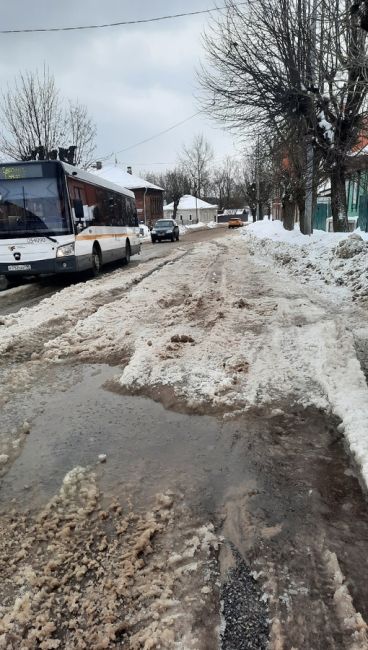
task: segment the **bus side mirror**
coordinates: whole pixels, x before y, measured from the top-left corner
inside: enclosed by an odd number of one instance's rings
[[[84,220],[84,213],[83,204],[81,200],[79,199],[74,199],[73,201],[73,205],[75,217],[76,222],[80,222]]]

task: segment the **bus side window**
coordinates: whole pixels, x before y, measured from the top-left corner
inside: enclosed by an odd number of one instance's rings
[[[117,194],[115,194],[114,215],[114,225],[119,226],[123,226],[123,216],[122,212],[123,208],[122,205],[123,201],[121,196]]]
[[[123,226],[127,226],[129,225],[127,207],[127,200],[125,196],[122,200],[122,224]]]
[[[101,206],[97,205],[93,207],[92,212],[93,218],[92,225],[96,226],[97,225],[102,225],[102,217],[100,207]]]
[[[115,221],[115,196],[113,192],[109,192],[107,195],[106,208],[106,225],[110,225],[110,226],[114,225]]]
[[[108,225],[109,221],[109,217],[108,192],[101,188],[96,188],[96,205],[93,209],[93,225],[97,226],[101,226]]]
[[[135,223],[134,207],[132,199],[126,197],[127,222],[127,226],[128,225],[132,227],[136,224]]]

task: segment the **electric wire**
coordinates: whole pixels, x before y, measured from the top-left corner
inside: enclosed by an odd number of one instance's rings
[[[40,33],[74,31],[97,29],[102,29],[121,26],[125,26],[143,24],[185,17],[190,16],[194,16],[224,10],[228,8],[227,6],[221,6],[208,9],[161,16],[157,17],[139,19],[99,24],[57,27],[33,28],[9,29],[1,29],[0,34]],[[246,2],[240,2],[233,6],[247,5]]]
[[[118,151],[114,151],[110,153],[103,156],[98,157],[99,160],[103,161],[113,157],[114,156],[120,154],[137,147],[148,142],[157,138],[169,132],[187,122],[203,112],[204,111],[200,110],[195,113],[178,122],[163,130],[147,138],[129,146],[122,149]]]

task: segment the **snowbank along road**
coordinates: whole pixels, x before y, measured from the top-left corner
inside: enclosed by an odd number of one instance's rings
[[[1,599],[0,648],[96,648],[297,649],[368,648],[367,564],[368,516],[364,492],[367,476],[367,387],[364,373],[367,344],[364,297],[318,278],[299,277],[296,251],[294,269],[272,254],[273,244],[249,232],[202,236],[199,244],[156,247],[154,256],[125,270],[116,270],[94,281],[69,286],[18,311],[0,317],[1,488]]]

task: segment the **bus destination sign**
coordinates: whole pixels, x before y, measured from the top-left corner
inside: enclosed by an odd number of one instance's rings
[[[38,164],[34,165],[0,165],[0,180],[20,180],[34,178],[39,178],[43,176],[42,169],[42,165]]]

